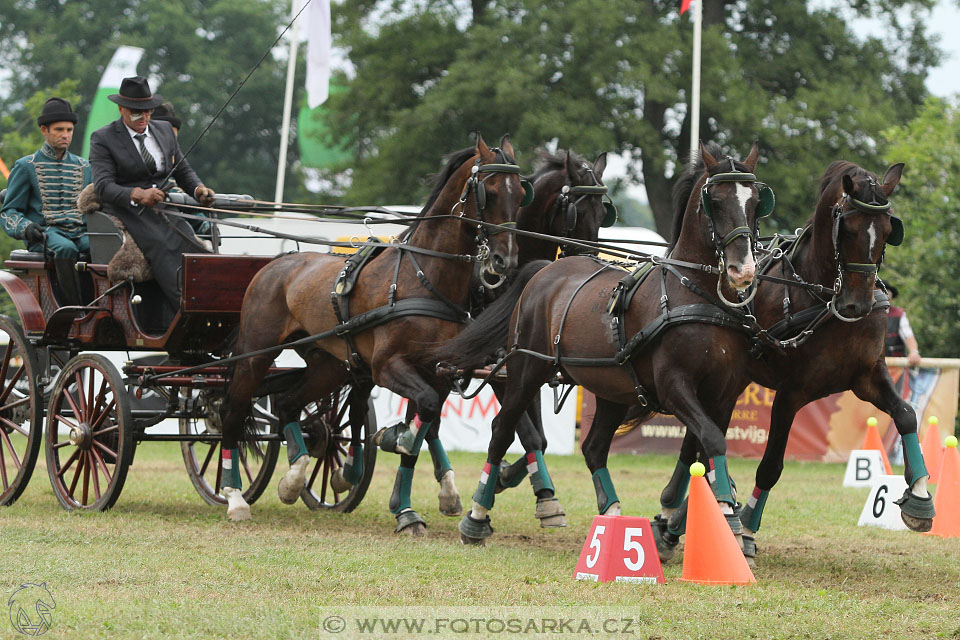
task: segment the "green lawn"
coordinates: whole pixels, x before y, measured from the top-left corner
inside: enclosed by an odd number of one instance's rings
[[[485,549],[460,546],[456,518],[445,518],[436,511],[436,486],[427,460],[415,479],[413,506],[429,521],[429,536],[422,540],[395,536],[387,504],[398,459],[382,452],[368,496],[353,514],[311,512],[302,505],[281,505],[273,485],[253,508],[253,523],[227,523],[224,510],[209,507],[196,496],[183,468],[177,444],[142,444],[116,508],[106,513],[65,513],[52,495],[42,463],[21,501],[0,511],[0,596],[3,602],[23,583],[45,583],[56,602],[49,638],[285,638],[388,637],[382,633],[362,636],[325,633],[320,626],[330,613],[458,615],[496,606],[526,617],[556,615],[633,621],[624,638],[960,638],[960,541],[855,526],[868,490],[841,488],[843,466],[814,463],[787,463],[780,485],[772,493],[758,540],[757,584],[747,587],[709,587],[680,582],[680,558],[665,566],[666,585],[599,584],[574,581],[571,576],[596,507],[589,475],[580,456],[546,456],[570,527],[544,531],[533,517],[534,500],[528,484],[498,496],[492,518],[496,532]],[[611,456],[610,469],[627,515],[651,516],[675,460],[665,456]],[[475,487],[484,455],[453,453],[451,457],[465,506]],[[755,461],[730,460],[731,472],[743,487],[751,487]],[[0,638],[22,638],[7,620],[0,621]],[[425,633],[388,635],[392,637],[447,637]]]

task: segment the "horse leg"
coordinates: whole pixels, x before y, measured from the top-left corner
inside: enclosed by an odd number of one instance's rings
[[[432,460],[435,478],[441,487],[438,496],[438,506],[440,513],[446,516],[462,516],[463,509],[459,493],[455,484],[455,474],[438,434],[440,421],[438,420],[430,425],[425,437]]]
[[[353,386],[348,399],[349,405],[349,418],[352,429],[350,445],[342,467],[336,470],[331,477],[331,486],[337,493],[345,493],[358,484],[362,478],[364,472],[363,455],[362,425],[366,423],[368,410],[368,400],[373,384],[358,384]]]
[[[536,412],[535,417],[539,419],[539,388],[534,398],[535,402],[530,402],[517,422],[516,433],[527,454],[521,460],[526,463],[526,470],[530,475],[530,481],[537,500],[535,515],[540,521],[541,527],[566,527],[567,523],[563,509],[555,495],[555,489],[543,456],[546,446],[546,441],[539,420],[534,421],[529,411],[533,407]]]
[[[583,442],[582,449],[588,469],[591,471],[597,499],[598,511],[601,515],[621,515],[620,502],[613,485],[607,466],[607,461],[612,440],[615,432],[622,422],[627,410],[627,406],[609,401],[596,396],[596,409],[590,430]]]
[[[680,536],[684,534],[685,520],[685,512],[675,518],[674,527],[670,527],[671,518],[686,506],[686,496],[690,480],[689,466],[698,458],[699,442],[691,432],[687,431],[684,437],[677,463],[670,480],[660,495],[661,511],[651,521],[652,532],[657,545],[658,554],[662,563],[668,561],[672,558],[679,543]]]
[[[853,390],[859,398],[872,403],[879,409],[887,413],[893,418],[903,446],[905,466],[904,476],[908,487],[901,498],[893,502],[900,506],[902,520],[911,530],[924,532],[930,530],[935,513],[932,499],[927,489],[929,474],[925,466],[917,434],[917,419],[915,411],[898,393],[884,363],[880,359],[874,367],[869,375],[858,381]]]
[[[222,405],[226,408],[222,422],[222,433],[221,450],[223,474],[221,491],[228,503],[227,514],[231,521],[251,520],[251,511],[242,494],[241,463],[239,452],[243,431],[243,426],[249,415],[253,394],[272,363],[271,356],[261,356],[240,360],[235,367],[225,401]]]
[[[501,460],[495,493],[499,493],[509,488],[517,487],[528,474],[526,457],[522,456],[512,464]],[[491,380],[489,384],[498,400],[502,404],[505,392],[504,382]],[[533,410],[533,404],[527,407],[526,414],[529,420]],[[539,402],[539,396],[536,401]],[[539,418],[539,411],[537,415]]]

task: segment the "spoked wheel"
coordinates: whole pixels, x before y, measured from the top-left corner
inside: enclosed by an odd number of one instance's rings
[[[301,494],[302,501],[312,510],[326,509],[343,512],[351,512],[362,501],[371,480],[376,460],[377,448],[369,442],[376,431],[376,415],[372,399],[367,400],[366,420],[356,425],[351,423],[348,398],[351,387],[347,385],[321,403],[310,403],[301,414],[301,425],[305,435],[309,434],[308,446],[311,459],[306,486]],[[343,466],[354,430],[359,428],[361,440],[364,444],[363,459],[363,474],[359,483],[345,493],[337,493],[330,483],[331,475]]]
[[[48,473],[56,496],[65,509],[105,510],[113,506],[120,495],[135,448],[130,402],[121,374],[111,362],[98,354],[80,354],[66,363],[51,392],[45,436]]]
[[[9,505],[17,500],[30,480],[42,442],[43,397],[36,380],[39,368],[35,349],[26,339],[19,325],[8,317],[0,315],[0,341],[4,341],[6,345],[0,345],[0,506]]]
[[[201,498],[210,505],[216,506],[228,504],[226,498],[221,494],[223,473],[221,449],[219,438],[216,442],[194,441],[181,442],[182,453],[188,475]],[[242,478],[245,489],[243,496],[248,504],[253,504],[268,486],[276,464],[280,449],[280,441],[255,441],[248,447],[241,447],[239,451],[242,468]],[[223,401],[223,397],[200,398],[206,417],[199,419],[179,419],[180,435],[214,435],[219,437],[221,433],[219,406]],[[269,396],[253,402],[253,409],[250,419],[254,420],[260,433],[267,434],[279,434],[279,422],[273,411]],[[254,449],[257,455],[251,455]]]

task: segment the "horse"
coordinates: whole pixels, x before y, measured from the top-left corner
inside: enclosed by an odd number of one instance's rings
[[[600,514],[618,515],[621,507],[606,466],[610,438],[631,406],[646,413],[657,406],[680,417],[710,450],[716,499],[732,514],[733,497],[726,470],[725,443],[720,425],[730,414],[747,376],[745,356],[749,343],[743,329],[744,318],[729,316],[728,305],[741,303],[720,302],[709,293],[716,289],[724,301],[750,288],[755,272],[754,248],[758,207],[767,198],[752,172],[760,156],[756,142],[742,164],[700,145],[697,161],[691,164],[675,188],[675,232],[669,255],[652,268],[629,274],[593,257],[573,256],[551,263],[535,262],[522,269],[510,290],[450,343],[442,354],[448,362],[469,367],[489,353],[491,345],[507,345],[507,380],[503,406],[492,426],[493,433],[472,508],[458,526],[463,543],[482,543],[494,532],[489,520],[502,457],[514,436],[519,415],[547,381],[557,374],[597,394],[597,413],[582,449],[593,477]],[[520,433],[535,490],[546,488],[548,478],[538,433]]]
[[[601,152],[592,165],[571,149],[543,150],[539,152],[534,171],[527,179],[532,183],[534,195],[530,203],[519,210],[517,217],[517,229],[558,237],[596,242],[600,227],[611,227],[616,221],[616,208],[607,197],[607,188],[601,180],[606,166],[606,152]],[[455,484],[455,476],[439,437],[438,423],[424,435],[432,458],[435,478],[440,485],[439,510],[443,515],[462,516],[462,505]],[[558,253],[558,242],[546,239],[517,234],[519,268],[535,260],[555,260]],[[416,406],[411,401],[404,421],[380,431],[375,439],[383,450],[407,456],[410,452],[401,445],[398,452],[398,442],[416,416]],[[501,476],[501,488],[518,486],[527,475],[527,461],[522,457],[512,466],[505,464]],[[535,398],[522,420],[518,430],[537,430],[546,445],[541,419],[539,398]],[[545,526],[566,526],[563,509],[552,509],[543,503],[538,511]],[[478,306],[492,304],[503,290],[499,282],[475,285],[482,299]],[[559,244],[560,255],[571,255],[591,250],[584,247]],[[497,398],[502,398],[503,388],[499,382],[491,382]],[[351,485],[341,483],[342,474],[337,473],[334,488],[347,488]],[[483,274],[478,272],[474,277],[476,283],[483,283]],[[541,491],[540,497],[546,499],[553,495],[547,495]],[[394,494],[402,489],[396,484]]]
[[[911,530],[924,531],[931,529],[934,510],[926,485],[928,476],[917,437],[917,419],[913,409],[897,392],[885,363],[883,351],[889,305],[887,296],[875,288],[886,245],[898,246],[903,240],[903,223],[893,215],[889,197],[901,179],[904,163],[890,165],[882,179],[851,162],[837,161],[829,165],[821,179],[815,210],[795,239],[775,251],[780,258],[769,262],[761,275],[753,312],[762,327],[779,341],[780,349],[761,349],[759,358],[751,358],[747,372],[752,380],[777,391],[773,402],[769,438],[756,472],[756,484],[739,516],[743,526],[744,553],[751,562],[756,555],[755,537],[769,493],[780,477],[789,433],[796,413],[807,403],[831,394],[848,390],[893,417],[905,451],[907,489],[898,501],[903,521]],[[697,442],[688,435],[684,440],[675,473],[661,495],[661,512],[654,520],[654,531],[662,561],[670,559],[684,525],[681,507],[689,477],[687,470],[697,455]]]
[[[496,277],[514,270],[518,253],[513,233],[502,233],[516,224],[516,213],[529,192],[522,180],[509,136],[502,137],[499,147],[490,148],[478,133],[475,145],[449,155],[415,226],[402,244],[387,244],[380,252],[371,252],[365,266],[332,254],[302,253],[281,256],[264,267],[251,282],[244,297],[234,353],[253,354],[237,362],[232,372],[223,417],[224,496],[228,499],[228,517],[233,520],[251,519],[250,509],[242,497],[238,463],[240,443],[254,439],[247,413],[252,395],[270,367],[274,354],[256,352],[296,340],[306,366],[279,396],[277,410],[286,437],[290,467],[277,488],[282,501],[293,503],[304,489],[309,458],[298,421],[302,407],[351,383],[350,412],[353,425],[362,424],[370,391],[375,383],[417,403],[419,418],[427,427],[438,421],[446,386],[425,358],[424,338],[441,339],[454,337],[468,317],[467,306],[473,266],[479,262],[484,271]],[[423,528],[423,519],[410,508],[409,495],[413,467],[402,464],[398,474],[402,476],[404,493],[391,498],[391,510],[398,520],[397,531]],[[351,460],[351,473],[362,463],[362,454]]]

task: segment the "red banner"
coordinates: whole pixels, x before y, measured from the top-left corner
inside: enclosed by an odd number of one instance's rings
[[[786,458],[803,460],[846,461],[851,450],[859,448],[864,440],[867,418],[873,416],[879,419],[879,431],[890,456],[894,459],[898,457],[900,442],[893,420],[869,403],[862,401],[849,391],[822,398],[803,407],[794,420],[786,451]],[[944,434],[951,434],[957,411],[958,383],[960,377],[956,368],[924,368],[906,373],[904,369],[891,369],[891,374],[903,395],[917,410],[921,439],[929,416],[937,416]],[[738,400],[727,431],[727,455],[761,458],[767,442],[774,391],[751,383]],[[625,433],[614,437],[611,453],[678,453],[687,428],[673,416],[657,414]],[[594,412],[593,394],[584,391],[581,423],[581,444],[589,430]]]

